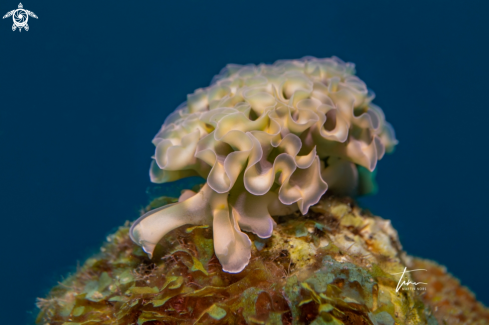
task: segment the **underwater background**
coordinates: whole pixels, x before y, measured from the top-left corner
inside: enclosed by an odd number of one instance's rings
[[[24,8],[35,12],[40,19],[29,18],[30,31],[12,32],[11,17],[0,22],[0,210],[2,223],[0,272],[2,325],[32,324],[35,313],[35,298],[46,295],[47,291],[99,247],[106,236],[127,220],[135,220],[152,195],[164,193],[177,195],[186,182],[156,187],[150,184],[148,173],[153,147],[151,140],[165,119],[194,89],[205,86],[228,63],[271,63],[278,59],[291,59],[305,56],[328,57],[333,55],[356,64],[357,74],[378,95],[374,102],[383,109],[400,142],[393,155],[387,155],[378,165],[379,194],[359,200],[362,206],[392,222],[406,251],[413,255],[432,259],[444,265],[485,304],[489,306],[489,286],[485,276],[489,267],[488,159],[489,29],[487,1],[309,1],[131,1],[23,2]],[[0,15],[17,8],[17,1],[1,1]]]

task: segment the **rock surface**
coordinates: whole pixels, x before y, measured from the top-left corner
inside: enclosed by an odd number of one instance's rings
[[[452,325],[459,324],[465,324],[478,325],[489,324],[489,310],[476,300],[474,295],[469,289],[461,286],[459,281],[447,272],[446,268],[432,261],[414,258],[408,262],[409,268],[416,269],[420,268],[428,270],[425,272],[420,272],[413,275],[414,280],[418,282],[425,282],[429,283],[426,293],[423,297],[424,302],[432,308],[434,316],[439,320],[440,324]]]
[[[432,262],[411,258],[403,251],[396,232],[389,222],[360,209],[352,199],[325,196],[305,217],[298,214],[278,218],[276,228],[271,238],[264,240],[250,234],[253,241],[251,262],[240,274],[224,273],[213,251],[212,229],[205,226],[183,226],[169,233],[161,242],[151,260],[128,236],[129,222],[108,238],[100,253],[86,261],[80,269],[52,290],[47,298],[38,300],[39,314],[37,320],[39,324],[87,325],[120,324],[368,324],[382,325],[409,324],[489,324],[489,311],[475,300],[474,296],[442,268]],[[424,282],[428,285],[408,285],[396,291],[404,267],[429,269],[425,272],[406,273],[405,281]],[[161,198],[152,202],[148,210],[171,202],[175,199]]]

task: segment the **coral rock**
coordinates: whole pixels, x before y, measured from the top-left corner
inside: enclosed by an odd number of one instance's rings
[[[252,255],[249,264],[240,274],[225,273],[215,254],[211,229],[207,226],[182,226],[172,231],[159,242],[151,259],[128,237],[129,223],[110,236],[99,254],[87,260],[80,269],[52,290],[47,298],[38,300],[39,312],[37,323],[71,325],[136,324],[361,324],[387,325],[402,324],[437,324],[446,319],[448,324],[456,324],[455,319],[464,322],[480,317],[478,324],[487,324],[488,311],[452,278],[434,263],[409,258],[402,249],[395,230],[388,221],[361,210],[352,199],[326,196],[304,216],[296,214],[276,218],[277,225],[271,237],[266,240],[250,233]],[[400,275],[406,266],[430,269],[422,278],[412,278],[409,272],[406,278],[412,281],[427,282],[426,291],[410,290],[396,290]],[[160,198],[152,203],[151,208],[174,201]],[[458,315],[448,315],[455,307]]]
[[[424,302],[432,307],[434,316],[437,318],[440,324],[452,325],[459,324],[469,324],[476,325],[489,324],[489,310],[476,300],[474,295],[469,289],[461,286],[459,281],[449,274],[447,272],[445,267],[439,265],[432,261],[417,258],[413,258],[408,264],[411,269],[425,269],[428,271],[413,274],[413,277],[416,282],[424,282],[428,283],[426,294],[422,297]]]

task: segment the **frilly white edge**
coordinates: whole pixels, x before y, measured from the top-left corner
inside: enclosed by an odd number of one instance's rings
[[[355,74],[354,65],[336,58],[322,59],[308,57],[300,60],[278,61],[272,65],[228,65],[212,82],[211,86],[196,91],[168,117],[153,141],[156,148],[150,171],[151,182],[160,183],[169,182],[185,177],[199,175],[208,180],[199,193],[184,191],[177,204],[148,212],[135,222],[130,231],[131,238],[151,256],[159,240],[170,231],[185,224],[212,224],[215,252],[225,271],[232,273],[241,272],[249,262],[251,241],[242,230],[254,233],[261,238],[271,237],[275,223],[272,216],[289,214],[298,210],[304,215],[328,189],[342,195],[352,195],[358,192],[360,180],[356,166],[362,166],[371,173],[386,152],[391,152],[397,143],[393,129],[380,108],[372,103],[374,95]]]

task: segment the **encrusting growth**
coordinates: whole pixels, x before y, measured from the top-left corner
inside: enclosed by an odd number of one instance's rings
[[[185,224],[212,225],[215,251],[224,271],[231,273],[240,272],[249,264],[251,241],[243,231],[251,232],[262,238],[271,237],[275,222],[271,216],[283,216],[299,211],[304,215],[328,190],[341,195],[356,195],[372,189],[372,172],[385,152],[392,151],[397,142],[392,127],[386,122],[382,110],[371,102],[375,95],[366,88],[365,83],[355,76],[354,65],[335,58],[321,59],[308,57],[298,60],[278,61],[271,65],[229,65],[214,79],[209,87],[200,89],[188,96],[187,100],[168,117],[153,141],[156,148],[150,171],[151,180],[158,184],[196,175],[204,177],[207,182],[198,193],[187,191],[176,204],[149,212],[136,221],[130,231],[131,238],[151,256],[157,243],[170,231]]]
[[[431,262],[411,257],[403,251],[396,232],[390,222],[361,209],[353,200],[326,194],[305,216],[298,217],[300,212],[277,218],[277,225],[271,237],[264,240],[253,234],[249,235],[252,242],[249,266],[236,275],[224,272],[214,253],[213,234],[209,226],[183,226],[168,233],[160,242],[152,260],[128,238],[129,221],[115,233],[108,236],[99,253],[91,257],[57,286],[43,299],[38,299],[38,324],[64,325],[135,325],[250,324],[303,325],[307,324],[366,325],[450,325],[460,324],[489,325],[489,310],[475,300],[473,295],[441,267]],[[408,280],[429,283],[415,287],[426,290],[395,290],[405,266],[411,269],[423,268],[428,271],[407,273]],[[159,198],[151,203],[148,210],[176,201],[169,198]]]

